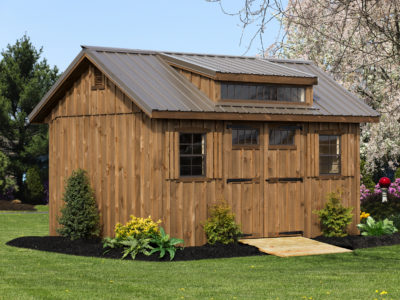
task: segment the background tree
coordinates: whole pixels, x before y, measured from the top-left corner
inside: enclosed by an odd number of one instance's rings
[[[27,123],[27,116],[44,95],[54,83],[58,77],[58,68],[50,68],[45,59],[40,60],[42,49],[36,50],[28,37],[25,35],[20,39],[13,45],[8,45],[6,49],[1,52],[2,57],[0,63],[0,148],[10,159],[10,171],[16,180],[17,184],[20,189],[20,197],[23,193],[23,177],[28,168],[43,162],[43,157],[47,156],[48,150],[47,125],[35,125]]]
[[[289,0],[285,8],[284,1],[276,0],[243,0],[243,5],[241,9],[232,15],[237,15],[242,23],[244,31],[250,23],[255,25],[256,32],[249,33],[254,35],[252,40],[259,36],[262,43],[262,34],[268,34],[267,25],[274,18],[278,19],[282,26],[282,32],[277,42],[269,47],[262,55],[309,59],[328,72],[339,82],[375,109],[381,113],[381,121],[377,124],[367,124],[362,126],[362,137],[361,150],[362,158],[367,161],[365,165],[369,172],[377,169],[394,168],[399,165],[400,151],[400,38],[400,2],[396,0],[351,0],[347,1],[337,0]],[[223,10],[223,0],[208,0],[212,2],[219,2]]]

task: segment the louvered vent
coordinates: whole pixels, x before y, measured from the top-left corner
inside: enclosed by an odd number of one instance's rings
[[[96,68],[94,68],[94,83],[93,88],[98,89],[104,89],[104,80],[105,82],[104,76],[102,72]]]

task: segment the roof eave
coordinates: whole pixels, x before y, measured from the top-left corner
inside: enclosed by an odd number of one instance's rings
[[[209,120],[219,120],[242,121],[276,121],[299,122],[326,122],[349,123],[378,123],[380,118],[379,116],[373,115],[363,116],[323,115],[297,115],[293,114],[289,115],[283,114],[248,113],[215,112],[171,111],[158,111],[154,110],[152,116],[153,118],[160,119],[186,119]]]

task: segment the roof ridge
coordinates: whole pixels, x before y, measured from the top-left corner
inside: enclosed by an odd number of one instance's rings
[[[291,59],[268,57],[262,57],[255,55],[256,56],[233,55],[219,54],[205,53],[183,52],[174,51],[154,50],[136,49],[113,47],[93,46],[85,45],[81,45],[82,49],[86,49],[95,51],[108,52],[124,53],[141,54],[155,55],[159,54],[174,55],[179,55],[198,56],[207,57],[236,58],[245,59],[260,60],[267,61],[272,63],[277,62],[293,63],[304,64],[313,64],[313,61],[309,60],[295,59]]]

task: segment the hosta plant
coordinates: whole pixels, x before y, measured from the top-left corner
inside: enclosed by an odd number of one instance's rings
[[[151,255],[150,251],[154,248],[150,246],[150,238],[136,238],[129,236],[123,239],[117,238],[110,238],[108,237],[103,239],[103,248],[107,248],[106,247],[114,249],[115,248],[123,248],[123,254],[122,259],[126,258],[130,254],[133,260],[136,258],[137,254],[142,253],[148,256]],[[105,253],[109,251],[108,249]]]
[[[154,248],[150,251],[150,255],[156,252],[160,252],[160,258],[162,258],[165,256],[166,252],[168,252],[170,256],[170,260],[172,260],[173,259],[178,248],[175,246],[184,242],[182,239],[174,238],[170,238],[170,236],[169,235],[165,233],[164,229],[160,226],[160,234],[155,236],[149,241],[153,244],[157,246],[155,247],[151,247]]]
[[[388,219],[376,221],[371,217],[369,216],[366,221],[365,224],[358,224],[357,227],[361,232],[361,235],[366,236],[376,236],[389,235],[394,233],[398,231],[396,227],[393,225],[393,221],[391,221]]]

